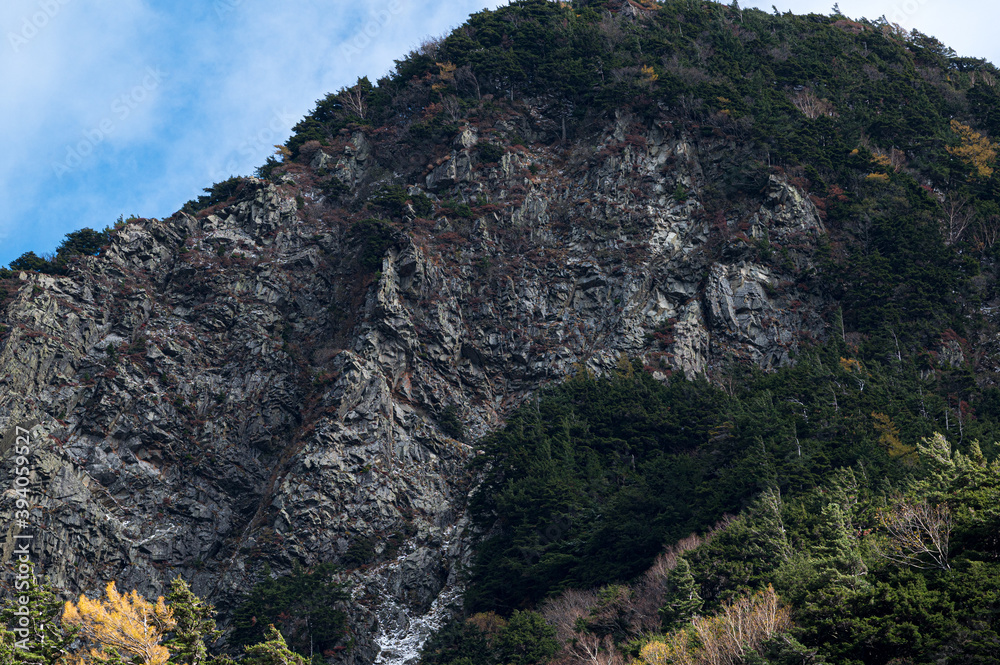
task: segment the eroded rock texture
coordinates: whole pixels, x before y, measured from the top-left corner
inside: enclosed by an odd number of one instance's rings
[[[722,177],[719,164],[735,147],[730,139],[689,135],[665,121],[646,125],[622,116],[573,143],[535,142],[555,133],[529,109],[522,116],[497,120],[491,142],[518,131],[529,147],[513,146],[494,164],[478,159],[482,128],[465,128],[436,160],[389,171],[395,152],[358,132],[289,168],[280,185],[249,178],[234,199],[199,214],[127,222],[101,256],[84,258],[64,277],[22,273],[15,298],[6,306],[0,368],[0,423],[7,434],[0,484],[11,488],[13,461],[9,433],[16,423],[32,425],[33,552],[43,571],[72,591],[98,592],[104,579],[156,595],[179,573],[225,611],[252,587],[266,562],[278,575],[301,563],[353,561],[369,545],[371,560],[407,557],[394,568],[364,568],[347,574],[357,589],[351,608],[356,646],[344,659],[364,664],[376,658],[377,606],[386,592],[417,611],[428,608],[470,550],[462,503],[472,481],[464,469],[475,438],[501,425],[505,416],[540,385],[570,375],[579,365],[603,372],[627,357],[639,358],[661,379],[673,372],[714,375],[725,363],[752,362],[768,368],[787,362],[803,338],[823,338],[827,299],[814,282],[816,242],[824,231],[815,205],[783,175],[772,174],[727,205],[706,207],[704,193]],[[436,211],[421,218],[410,204],[376,243],[351,225],[377,211],[353,212],[380,183],[404,183],[411,197],[429,196]],[[8,488],[0,505],[7,534],[2,555],[9,561],[19,527],[11,521],[16,495]],[[440,425],[446,408],[454,406],[467,434],[465,443],[448,436]],[[321,192],[334,178],[347,193],[337,206]],[[379,270],[367,268],[373,246]]]

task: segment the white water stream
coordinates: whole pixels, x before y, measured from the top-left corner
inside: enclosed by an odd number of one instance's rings
[[[413,665],[418,661],[421,649],[428,638],[437,630],[441,628],[461,605],[461,598],[464,588],[456,581],[457,575],[450,574],[449,579],[426,612],[420,615],[392,592],[393,580],[398,579],[404,560],[416,549],[411,542],[404,552],[392,561],[383,564],[377,572],[377,592],[379,597],[375,611],[379,627],[375,642],[380,649],[374,665]],[[449,543],[446,539],[441,550],[447,551]],[[449,536],[452,529],[448,528]]]
[[[379,621],[380,629],[376,642],[381,650],[374,665],[411,665],[417,662],[422,647],[431,634],[443,626],[452,614],[451,607],[461,599],[462,589],[459,585],[447,585],[433,602],[426,614],[414,616],[409,608],[388,596],[376,612]]]

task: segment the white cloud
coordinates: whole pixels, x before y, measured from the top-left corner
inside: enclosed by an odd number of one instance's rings
[[[264,0],[212,0],[208,2],[152,0],[120,0],[114,3],[88,3],[81,0],[7,0],[0,8],[4,40],[0,45],[0,78],[6,93],[0,100],[0,199],[8,203],[0,214],[0,264],[29,249],[50,250],[66,232],[82,227],[110,225],[119,214],[167,215],[214,180],[251,172],[289,135],[292,126],[326,93],[352,83],[358,76],[383,74],[424,36],[440,34],[485,6],[485,2],[434,3],[411,0],[359,3],[346,0],[275,2]]]
[[[915,29],[935,37],[964,56],[984,57],[1000,67],[1000,48],[995,38],[995,27],[1000,16],[1000,5],[991,0],[866,0],[842,0],[837,4],[844,15],[854,18],[865,17],[875,21],[883,15],[890,22],[899,24],[909,30]],[[781,12],[790,11],[797,14],[811,13],[830,14],[835,3],[831,0],[758,0],[740,3],[744,6],[753,6],[770,12],[775,5]]]
[[[6,0],[0,4],[0,74],[5,94],[0,97],[0,214],[0,264],[29,249],[51,250],[65,233],[83,226],[103,227],[121,214],[168,215],[211,182],[258,167],[318,99],[366,74],[374,81],[426,38],[444,34],[474,11],[507,3],[496,0],[457,0],[445,3],[422,0],[378,0],[362,3],[345,0],[118,0],[109,4],[80,0]],[[942,0],[843,0],[839,7],[848,15],[886,16],[915,5],[899,22],[936,36],[963,54],[1000,58],[988,32],[1000,10],[984,2],[953,3]],[[781,10],[829,13],[833,2],[786,0],[775,2]],[[163,75],[151,86],[150,70]],[[59,170],[71,161],[75,164],[66,174]]]

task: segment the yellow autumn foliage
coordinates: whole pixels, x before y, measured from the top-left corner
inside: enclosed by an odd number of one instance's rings
[[[990,178],[993,172],[992,164],[997,156],[998,145],[992,142],[986,137],[975,131],[970,127],[953,119],[951,123],[951,128],[959,137],[961,144],[957,147],[946,147],[947,151],[973,168],[973,175],[983,178]]]
[[[900,460],[907,465],[912,465],[917,462],[916,447],[904,444],[899,437],[899,429],[886,414],[872,412],[874,429],[879,433],[879,441],[886,449],[891,458]]]
[[[840,357],[839,362],[841,368],[847,372],[855,372],[859,373],[863,371],[863,368],[857,359]]]
[[[176,626],[171,609],[167,607],[162,596],[154,603],[147,601],[134,590],[125,595],[118,593],[113,581],[107,584],[105,600],[91,600],[82,594],[76,604],[71,601],[66,602],[62,619],[65,623],[80,627],[80,636],[90,643],[90,647],[70,656],[69,662],[75,665],[94,664],[108,662],[111,649],[128,660],[137,658],[147,665],[166,665],[170,655],[168,649],[160,644],[163,634]]]
[[[744,662],[750,651],[757,651],[774,633],[790,629],[792,625],[788,609],[781,606],[773,587],[769,585],[766,589],[724,605],[717,615],[706,617],[694,617],[688,627],[647,643],[641,650],[637,663],[643,665],[735,665]]]
[[[884,168],[888,168],[892,166],[891,160],[889,156],[883,153],[874,153],[872,159],[875,164]]]

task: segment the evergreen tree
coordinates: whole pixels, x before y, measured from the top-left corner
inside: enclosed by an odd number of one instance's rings
[[[845,516],[839,504],[831,503],[823,507],[821,514],[817,545],[814,551],[818,560],[817,564],[822,574],[834,578],[861,575],[867,572],[867,568],[855,548],[847,529]]]
[[[51,269],[51,263],[44,258],[38,256],[32,250],[23,254],[18,258],[9,263],[11,270],[46,272]]]
[[[498,662],[507,665],[536,665],[547,662],[559,651],[559,645],[555,638],[555,629],[548,625],[540,614],[530,611],[514,611],[506,627],[498,635],[495,641]]]
[[[293,648],[312,656],[337,645],[347,632],[346,614],[336,606],[349,598],[342,585],[335,578],[336,566],[326,562],[309,571],[296,564],[291,574],[273,580],[268,574],[257,584],[243,604],[236,611],[234,617],[234,630],[231,640],[234,645],[245,645],[261,640],[263,626],[278,624]]]
[[[63,625],[62,618],[64,604],[48,582],[40,582],[34,574],[33,567],[29,564],[30,573],[18,575],[7,603],[0,611],[0,625],[13,631],[16,650],[14,654],[19,662],[36,663],[40,665],[55,665],[70,653],[70,646],[76,638],[77,628]],[[20,608],[27,608],[27,626],[23,625],[25,616]]]
[[[23,654],[24,652],[16,647],[17,636],[13,633],[0,625],[0,665],[19,665],[25,662],[31,662],[25,660]]]
[[[280,631],[272,624],[267,627],[264,641],[245,648],[244,656],[240,661],[240,665],[305,665],[307,659],[290,649]]]
[[[178,576],[171,582],[171,590],[167,597],[168,604],[172,611],[176,625],[170,637],[164,644],[170,651],[172,662],[188,665],[200,665],[208,659],[207,645],[214,643],[222,633],[216,627],[214,607],[202,600],[192,592],[188,584]]]
[[[682,556],[677,559],[676,566],[669,572],[665,580],[665,589],[666,603],[659,611],[664,629],[669,632],[680,628],[701,611],[703,604],[702,599],[698,592],[698,586],[692,574],[690,565],[686,558]]]

